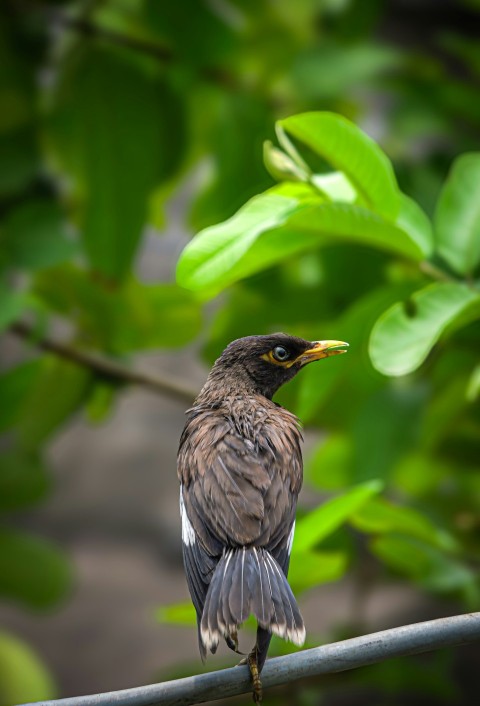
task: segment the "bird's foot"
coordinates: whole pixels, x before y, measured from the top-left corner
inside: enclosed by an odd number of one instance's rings
[[[257,657],[257,651],[255,647],[247,657],[246,662],[249,668],[252,681],[253,689],[253,700],[256,705],[262,701],[263,693],[262,685],[258,668]]]

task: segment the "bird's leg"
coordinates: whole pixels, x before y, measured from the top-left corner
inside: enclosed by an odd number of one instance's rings
[[[247,657],[247,663],[249,668],[252,681],[253,689],[253,700],[255,704],[261,703],[263,695],[263,691],[258,668],[257,653],[257,644],[253,649]]]

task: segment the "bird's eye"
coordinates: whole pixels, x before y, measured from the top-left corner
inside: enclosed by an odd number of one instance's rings
[[[280,362],[287,361],[290,356],[290,354],[288,350],[282,346],[277,346],[273,349],[272,354],[275,359],[276,360]]]

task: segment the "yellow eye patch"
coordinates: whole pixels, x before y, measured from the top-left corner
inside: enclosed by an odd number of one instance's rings
[[[272,350],[262,355],[261,358],[266,361],[275,365],[287,368],[291,367],[295,363],[295,359],[290,360],[282,361],[277,360],[274,356],[274,351]]]

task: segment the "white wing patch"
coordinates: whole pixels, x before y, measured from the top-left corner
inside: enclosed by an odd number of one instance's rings
[[[183,484],[180,487],[180,510],[182,522],[182,540],[185,545],[188,546],[195,544],[196,538],[194,529],[190,522],[185,509],[183,498]]]
[[[295,529],[295,520],[292,525],[292,527],[289,534],[287,545],[287,551],[290,556],[291,552],[293,544]]]

